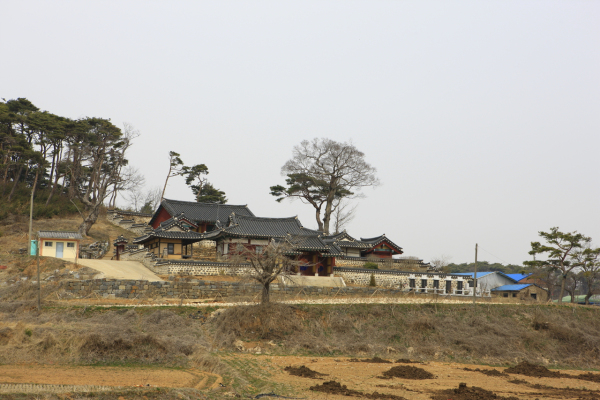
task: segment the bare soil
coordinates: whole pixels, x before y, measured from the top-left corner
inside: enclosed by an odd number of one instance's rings
[[[181,387],[208,388],[217,381],[222,381],[220,376],[196,370],[182,370],[159,368],[105,367],[40,365],[0,365],[0,384],[38,384],[61,385],[135,387],[160,387],[177,388]]]
[[[389,364],[392,363],[391,361],[383,359],[379,357],[372,357],[374,358],[366,359],[352,359],[349,361],[353,362],[357,362],[376,363],[385,363]]]
[[[225,375],[203,372],[198,369],[185,369],[129,367],[98,367],[51,365],[0,365],[0,394],[5,386],[18,384],[23,389],[31,390],[31,384],[70,385],[98,385],[135,388],[140,387],[185,389],[194,388],[210,394],[208,398],[215,399],[237,397],[247,398],[269,393],[298,398],[340,400],[349,397],[374,399],[407,400],[510,400],[560,399],[567,400],[600,400],[600,382],[583,382],[577,377],[589,374],[578,371],[562,371],[561,377],[529,377],[516,383],[507,376],[488,376],[475,369],[480,366],[437,362],[423,363],[420,369],[432,375],[433,379],[415,379],[395,377],[390,384],[383,384],[378,377],[390,369],[388,364],[351,362],[350,358],[279,356],[240,354],[224,354],[221,359],[244,368],[248,374],[262,374],[267,383],[264,387],[252,382],[255,391],[252,395],[238,389],[233,383],[234,370]],[[318,385],[308,376],[290,374],[290,365],[292,369],[311,371],[329,375],[329,380]],[[131,399],[144,398],[119,394],[113,398]],[[503,368],[485,368],[500,372]],[[77,398],[88,399],[81,394]],[[32,399],[40,397],[18,397]],[[1,398],[11,398],[1,394]]]

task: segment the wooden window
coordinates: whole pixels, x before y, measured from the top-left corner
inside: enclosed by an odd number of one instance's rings
[[[67,242],[67,247],[69,248],[73,248],[75,247],[75,243],[71,242]]]
[[[409,279],[409,286],[410,288],[414,288],[416,287],[416,283],[415,279]]]
[[[433,283],[433,288],[438,289],[439,289],[439,280],[434,280]]]
[[[508,293],[503,293],[503,297],[507,297],[506,298],[508,297]]]
[[[174,254],[174,243],[168,243],[167,246],[167,254],[172,254],[170,255]]]
[[[45,247],[51,247],[53,246],[53,242],[46,241],[45,243]]]

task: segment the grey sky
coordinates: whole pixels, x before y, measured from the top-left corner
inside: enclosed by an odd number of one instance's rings
[[[364,191],[367,197],[359,201],[358,215],[348,229],[350,235],[368,237],[385,233],[405,250],[405,254],[429,259],[446,253],[455,262],[472,261],[476,241],[482,248],[480,260],[519,263],[528,258],[529,242],[537,239],[537,232],[554,226],[591,235],[600,246],[600,160],[600,1],[421,1],[186,1],[37,1],[3,2],[0,29],[0,98],[26,97],[40,108],[71,118],[90,116],[109,118],[118,125],[129,122],[142,132],[130,154],[130,160],[145,175],[149,187],[164,184],[169,149],[180,153],[186,164],[206,163],[215,186],[225,191],[231,204],[248,204],[256,215],[274,217],[298,215],[305,226],[315,227],[313,208],[297,202],[275,203],[268,186],[284,182],[279,169],[291,155],[292,147],[304,139],[326,137],[340,141],[352,140],[378,172],[382,186]],[[167,189],[167,198],[193,200],[182,179],[174,179]]]

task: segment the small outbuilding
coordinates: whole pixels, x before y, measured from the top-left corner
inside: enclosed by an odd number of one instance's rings
[[[534,284],[511,284],[497,287],[491,290],[492,295],[497,297],[512,298],[517,298],[521,300],[529,299],[544,302],[548,301],[548,291]]]
[[[80,242],[83,238],[78,232],[62,231],[38,231],[39,245],[39,256],[62,258],[73,260],[77,260],[79,257],[79,252]]]

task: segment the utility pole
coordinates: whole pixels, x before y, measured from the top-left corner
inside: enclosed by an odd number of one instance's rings
[[[41,313],[41,292],[40,271],[40,260],[39,255],[40,251],[39,240],[39,233],[37,236],[36,254],[37,260],[37,284],[38,288],[37,299],[37,303],[38,313]]]
[[[28,256],[31,256],[32,244],[32,219],[33,209],[34,191],[34,187],[32,187],[30,203],[30,213],[29,224],[28,245]]]
[[[474,269],[473,288],[473,304],[476,304],[476,297],[477,277],[477,259],[478,245],[476,242],[475,251],[475,260]]]

